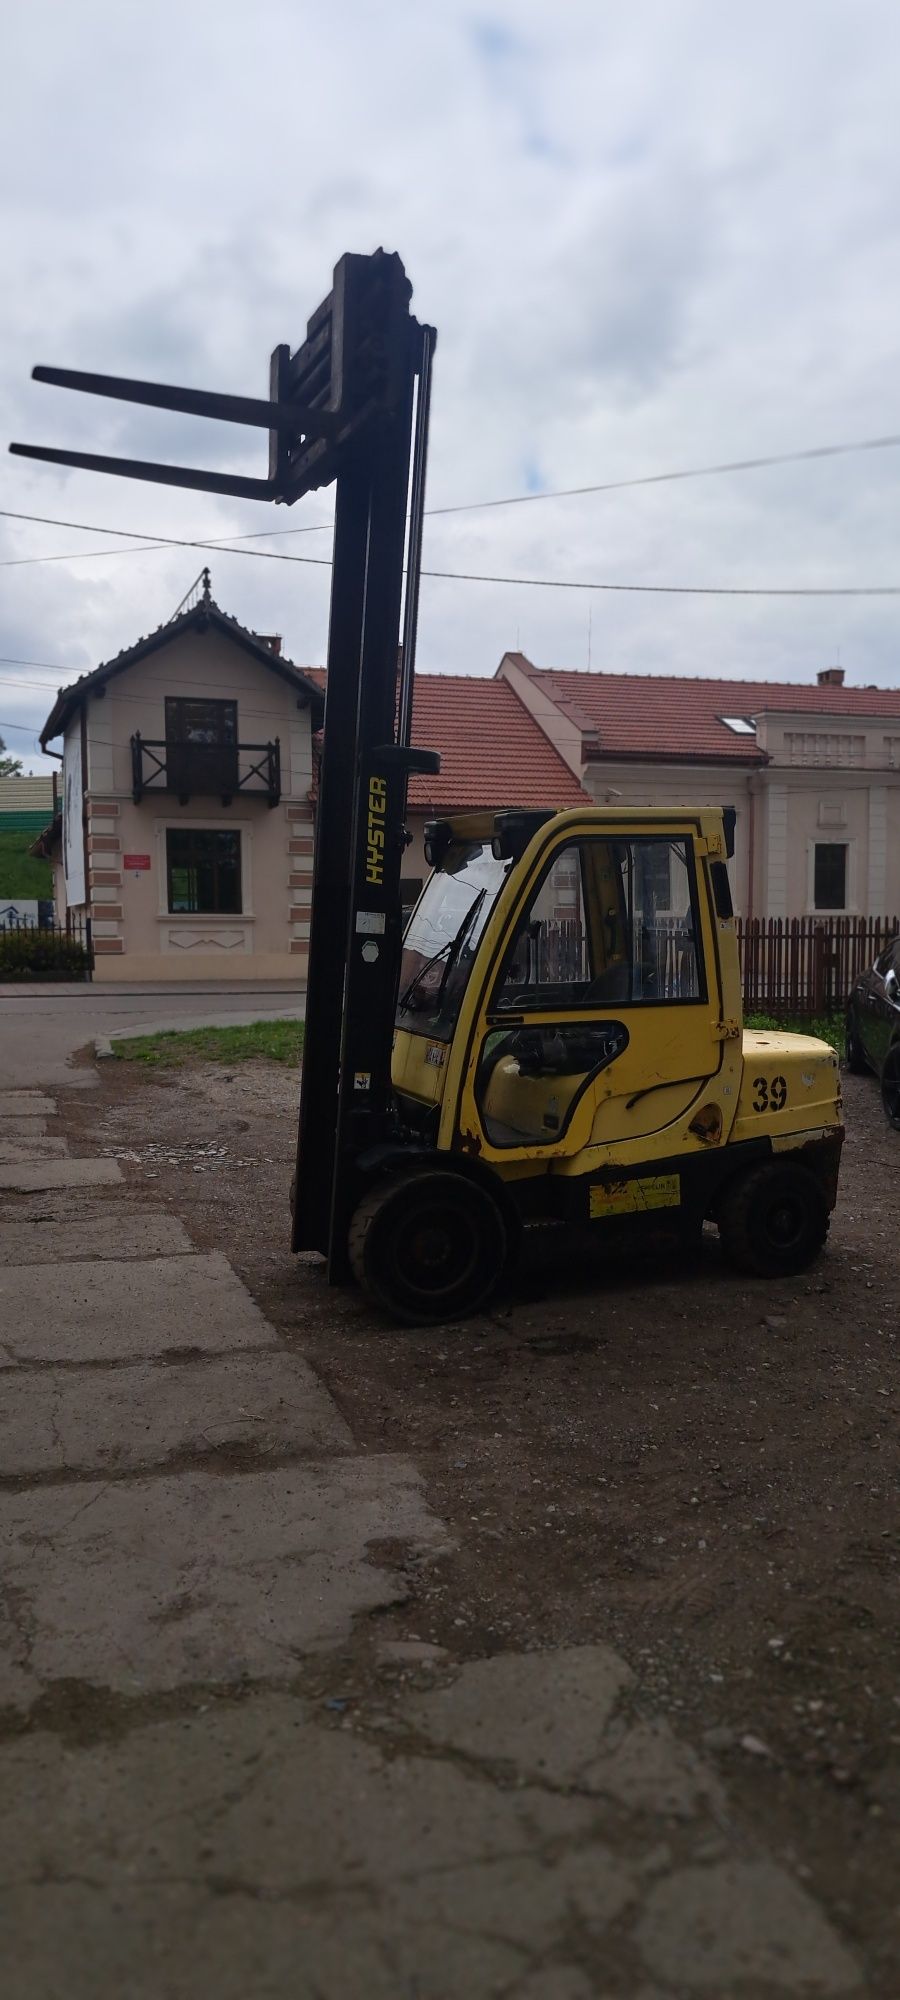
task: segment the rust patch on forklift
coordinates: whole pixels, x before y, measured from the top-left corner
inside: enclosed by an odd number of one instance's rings
[[[721,1108],[714,1104],[707,1104],[698,1110],[688,1127],[689,1132],[704,1144],[718,1144],[721,1139],[723,1123]]]

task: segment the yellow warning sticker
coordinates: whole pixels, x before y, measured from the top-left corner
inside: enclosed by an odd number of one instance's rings
[[[638,1179],[630,1179],[591,1187],[589,1212],[592,1219],[680,1206],[681,1199],[679,1173]]]

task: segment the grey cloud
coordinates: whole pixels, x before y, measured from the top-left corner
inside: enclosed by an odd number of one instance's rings
[[[7,303],[0,383],[7,434],[166,459],[259,469],[264,439],[32,387],[27,373],[36,359],[261,392],[272,345],[298,341],[343,248],[398,247],[416,286],[416,309],[439,325],[430,492],[434,503],[520,490],[532,463],[556,486],[898,429],[896,326],[900,317],[900,145],[895,17],[886,0],[711,10],[704,0],[637,0],[626,10],[520,0],[427,9],[406,0],[379,11],[354,0],[311,11],[288,0],[156,2],[150,15],[101,0],[18,10],[2,145],[19,200],[1,227]],[[900,453],[429,523],[426,554],[432,567],[673,582],[899,581],[894,528]],[[756,603],[597,597],[590,601],[592,664],[648,671],[810,674],[840,646],[851,678],[897,681],[896,608],[889,602]],[[5,572],[0,652],[61,660],[75,672],[169,615],[203,558],[190,550]],[[516,639],[542,661],[586,663],[588,597],[426,581],[419,641],[423,666],[486,672]],[[1,461],[0,504],[25,511],[191,536],[267,526],[255,507]],[[321,659],[327,614],[327,571],[213,556],[219,600],[255,626],[282,630],[294,658]],[[73,533],[1,522],[0,549],[14,556],[90,546]],[[270,522],[280,528],[328,515],[326,495]]]

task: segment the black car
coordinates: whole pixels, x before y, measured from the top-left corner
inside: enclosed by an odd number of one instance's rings
[[[880,954],[871,969],[859,975],[850,994],[847,1008],[845,1056],[847,1069],[857,1074],[872,1069],[880,1080],[883,1105],[890,1124],[900,1131],[900,937],[896,937]]]

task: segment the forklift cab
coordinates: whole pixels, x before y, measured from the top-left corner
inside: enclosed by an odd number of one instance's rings
[[[733,1262],[754,1275],[786,1275],[805,1267],[823,1243],[835,1196],[842,1131],[836,1055],[810,1036],[742,1034],[740,975],[727,864],[733,845],[733,816],[720,810],[614,812],[587,807],[563,812],[458,815],[429,827],[425,852],[433,869],[406,929],[395,1020],[392,1077],[399,1137],[380,1153],[350,1229],[350,1257],[356,1277],[396,1318],[447,1318],[484,1304],[508,1264],[522,1226],[531,1221],[614,1226],[619,1236],[662,1224],[690,1242],[714,1219]]]
[[[495,1164],[500,1175],[542,1173],[551,1154],[555,1170],[608,1143],[629,1144],[661,1130],[689,1106],[723,1063],[721,973],[709,900],[698,888],[698,841],[705,859],[709,843],[696,816],[678,821],[656,814],[616,820],[597,812],[498,816],[491,824],[450,821],[439,861],[405,933],[392,1074],[402,1110],[420,1127],[425,1106],[440,1149],[464,1151]]]

